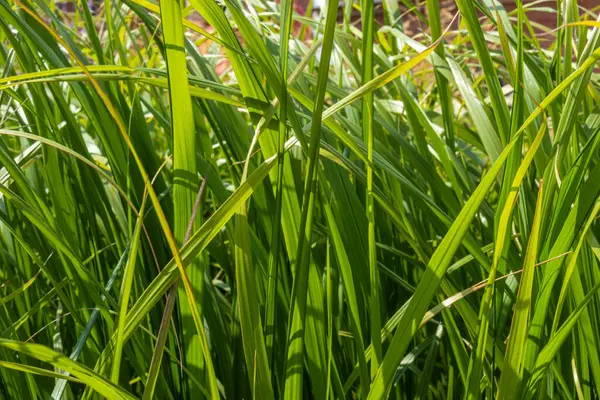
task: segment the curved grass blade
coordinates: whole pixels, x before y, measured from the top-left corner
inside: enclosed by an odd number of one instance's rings
[[[0,346],[29,356],[50,364],[63,370],[67,371],[103,396],[109,399],[130,400],[136,400],[134,396],[108,381],[90,369],[69,359],[69,358],[42,345],[18,342],[4,339],[0,339]]]
[[[83,383],[79,379],[68,376],[52,371],[41,368],[31,366],[23,364],[10,362],[0,361],[0,367],[11,369],[18,371],[24,372],[30,374],[34,374],[57,379],[65,379],[77,383]]]

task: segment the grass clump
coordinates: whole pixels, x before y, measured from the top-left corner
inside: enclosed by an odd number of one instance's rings
[[[0,0],[0,292],[0,399],[38,399],[350,398],[442,399],[463,398],[597,398],[600,394],[600,331],[598,215],[600,204],[598,76],[600,33],[595,10],[580,10],[576,1],[521,4],[509,12],[496,0],[456,0],[457,19],[448,18],[448,4],[433,0],[415,6],[405,1],[327,3],[322,9],[300,15],[294,1],[130,0],[67,3],[68,7],[37,0]],[[528,18],[538,11],[555,13],[558,29],[551,30]]]

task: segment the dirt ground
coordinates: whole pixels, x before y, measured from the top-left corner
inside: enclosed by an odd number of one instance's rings
[[[535,7],[539,10],[531,10],[527,11],[527,15],[534,26],[538,26],[538,30],[541,31],[541,27],[546,27],[552,29],[556,27],[556,13],[554,12],[556,5],[556,0],[547,0],[545,1],[537,1]],[[419,33],[423,28],[415,12],[416,11],[426,16],[426,8],[424,0],[414,0],[415,5],[414,10],[409,10],[402,2],[400,7],[404,28],[407,33]],[[440,8],[443,25],[449,23],[458,11],[455,0],[440,0]],[[578,4],[581,9],[580,15],[584,14],[584,9],[591,10],[597,13],[600,11],[600,0],[578,0]],[[297,12],[304,14],[309,0],[295,0],[294,4]],[[515,0],[498,0],[509,13],[516,9]],[[379,21],[383,21],[384,15],[382,3],[376,0],[376,16]],[[356,11],[353,16],[357,25],[360,25],[360,14]],[[535,2],[535,0],[524,0],[525,5]],[[340,11],[340,20],[341,18],[341,9]]]
[[[535,6],[538,10],[531,10],[527,11],[527,15],[532,24],[541,32],[543,26],[553,30],[556,26],[556,15],[555,11],[556,5],[556,0],[539,1]],[[419,33],[423,28],[414,12],[407,12],[406,7],[401,6],[402,12],[406,12],[403,18],[404,29],[409,33]],[[445,27],[458,12],[455,0],[441,0],[440,5],[442,23]],[[578,0],[578,4],[580,8],[580,15],[584,15],[584,9],[593,10],[597,13],[600,11],[600,0]],[[515,0],[498,0],[508,12],[514,11],[516,7]],[[426,10],[425,1],[419,1],[420,5],[414,8],[426,16]],[[383,20],[383,8],[380,3],[377,7],[377,15],[379,20]],[[524,0],[524,5],[534,2],[534,0]],[[297,0],[302,2],[307,0]]]

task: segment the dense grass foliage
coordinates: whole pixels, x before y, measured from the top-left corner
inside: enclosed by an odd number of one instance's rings
[[[417,6],[403,0],[329,2],[323,9],[299,16],[292,0],[189,0],[103,0],[91,11],[86,1],[73,1],[71,11],[45,0],[0,0],[0,399],[187,399],[210,398],[247,399],[359,399],[598,398],[600,394],[600,225],[596,222],[600,207],[600,81],[593,68],[600,56],[600,25],[593,10],[580,10],[575,0],[526,3],[508,13],[497,0],[456,0],[459,16],[451,22],[437,0],[427,0]],[[550,31],[527,18],[535,9],[555,13],[558,28]],[[412,19],[413,33],[403,30],[404,19]]]

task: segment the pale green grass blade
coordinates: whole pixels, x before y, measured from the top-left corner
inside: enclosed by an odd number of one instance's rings
[[[234,218],[235,230],[235,251],[236,279],[238,286],[238,295],[237,304],[239,315],[239,320],[245,357],[246,367],[249,371],[250,385],[253,397],[258,398],[273,399],[274,395],[271,384],[271,375],[268,356],[263,333],[263,326],[260,314],[260,308],[257,298],[256,276],[253,268],[250,240],[250,230],[248,220],[248,207],[244,201],[239,207]],[[249,156],[243,168],[242,182],[246,181],[249,165]],[[277,165],[282,166],[283,161],[284,152],[278,152]]]
[[[363,140],[367,145],[367,158],[369,163],[366,167],[367,180],[366,189],[366,212],[368,223],[368,252],[370,283],[369,309],[370,319],[371,345],[374,351],[374,355],[371,359],[371,376],[374,376],[383,357],[383,352],[379,333],[381,329],[381,310],[379,269],[377,263],[376,233],[375,222],[375,208],[373,193],[373,179],[374,175],[373,166],[374,131],[374,115],[373,92],[371,91],[365,94],[362,100],[362,120]],[[373,78],[373,61],[374,5],[373,0],[362,0],[361,11],[363,36],[362,59],[362,86],[368,84]]]
[[[249,237],[249,229],[247,219],[246,205],[242,204],[235,216],[234,222],[236,227],[235,243],[236,249],[235,255],[236,267],[236,279],[239,286],[237,303],[239,308],[241,330],[246,363],[249,373],[250,383],[254,398],[274,399],[271,383],[271,375],[269,367],[258,303],[256,297],[255,277],[252,272],[253,268],[251,260]]]
[[[182,246],[188,226],[196,195],[195,187],[199,187],[196,164],[196,132],[187,75],[186,55],[184,47],[184,29],[182,19],[183,2],[176,0],[161,4],[161,19],[166,50],[173,147],[173,185],[174,216],[173,223],[174,240]],[[189,268],[189,288],[184,282],[184,287],[179,292],[181,297],[188,295],[189,303],[180,303],[180,311],[183,321],[182,326],[183,344],[187,367],[199,372],[205,368],[212,397],[218,396],[217,383],[202,318],[199,309],[203,296],[203,283],[204,267],[200,259]]]
[[[406,62],[398,65],[379,75],[336,103],[336,104],[326,110],[323,114],[323,121],[335,114],[348,105],[362,98],[366,95],[385,85],[404,74],[405,74],[429,56],[435,49],[439,42],[439,41],[433,44],[422,52],[417,55]]]
[[[265,316],[265,332],[268,362],[271,369],[276,365],[273,352],[275,331],[276,311],[276,289],[279,278],[281,238],[281,227],[280,223],[284,193],[283,183],[284,177],[284,145],[287,135],[288,92],[287,90],[288,80],[289,46],[292,24],[293,4],[292,0],[285,0],[281,2],[282,20],[279,39],[280,43],[280,62],[282,78],[282,93],[278,96],[280,100],[279,113],[279,133],[277,146],[278,162],[275,189],[275,209],[273,217],[274,224],[272,234],[269,258],[269,266],[267,296]]]
[[[465,22],[472,43],[482,67],[484,77],[488,87],[495,118],[500,139],[503,144],[507,143],[510,137],[509,131],[510,127],[510,122],[508,110],[502,91],[498,77],[497,70],[494,65],[484,37],[482,29],[478,19],[474,3],[468,0],[457,0],[457,5]]]
[[[539,231],[541,220],[541,208],[543,196],[543,184],[541,182],[536,205],[536,211],[531,232],[518,290],[513,319],[511,326],[503,370],[498,386],[499,389],[498,394],[499,399],[518,397],[522,371],[521,355],[525,345],[531,305],[531,296],[534,282],[535,264],[540,240]]]
[[[88,368],[74,362],[67,357],[60,354],[42,345],[17,342],[1,339],[0,346],[26,355],[51,364],[59,368],[67,371],[100,394],[109,399],[128,399],[132,400],[136,398],[100,376]]]
[[[453,74],[456,83],[464,99],[466,106],[470,113],[474,124],[477,130],[488,155],[492,160],[496,159],[500,153],[502,148],[498,133],[492,124],[480,100],[476,95],[472,88],[472,84],[465,75],[455,60],[450,57],[447,57],[448,64]]]
[[[31,374],[35,374],[51,378],[60,379],[65,379],[77,383],[82,383],[79,379],[71,377],[66,377],[62,374],[52,371],[40,368],[30,366],[22,364],[0,361],[0,367],[11,369]]]

